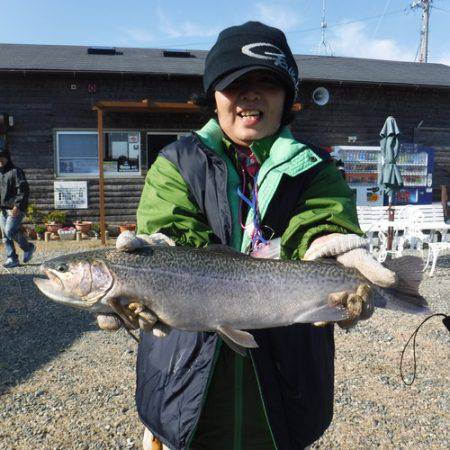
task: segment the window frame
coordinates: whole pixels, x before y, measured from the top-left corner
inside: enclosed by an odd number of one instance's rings
[[[63,134],[86,134],[97,135],[98,140],[98,130],[90,128],[88,129],[61,128],[57,129],[54,129],[54,169],[55,179],[93,179],[99,179],[98,164],[97,162],[97,173],[73,173],[69,174],[61,173],[59,169],[60,165],[60,157],[59,136]],[[116,133],[139,133],[139,170],[135,172],[107,172],[103,171],[104,178],[138,178],[143,176],[143,171],[142,167],[143,159],[143,145],[143,132],[139,129],[121,128],[119,129],[113,128],[103,129],[103,134]],[[108,149],[104,148],[105,155]],[[98,152],[96,156],[98,157]]]

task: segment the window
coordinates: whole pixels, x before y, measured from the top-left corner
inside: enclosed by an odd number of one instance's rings
[[[94,131],[58,131],[56,134],[56,159],[57,175],[63,177],[98,176],[98,134]],[[133,176],[141,174],[140,167],[140,132],[136,131],[110,131],[104,133],[104,170],[105,176]]]

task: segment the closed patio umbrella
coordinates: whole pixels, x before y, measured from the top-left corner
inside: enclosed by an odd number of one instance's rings
[[[388,205],[389,221],[394,221],[394,210],[392,206],[393,195],[396,190],[400,189],[403,185],[403,181],[399,169],[396,164],[396,160],[399,152],[399,139],[400,131],[394,118],[390,115],[386,120],[380,133],[381,165],[378,181],[379,186],[384,189],[388,196]],[[393,231],[393,227],[388,227],[388,236],[387,249],[392,250]]]

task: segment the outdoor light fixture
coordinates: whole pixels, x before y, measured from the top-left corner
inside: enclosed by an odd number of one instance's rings
[[[324,87],[319,87],[314,90],[312,94],[312,98],[315,104],[319,106],[323,106],[327,104],[329,102],[330,98],[330,94],[328,90]]]

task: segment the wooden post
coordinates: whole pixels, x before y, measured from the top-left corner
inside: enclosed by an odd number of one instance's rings
[[[99,175],[99,205],[100,227],[100,231],[101,241],[103,245],[106,245],[105,228],[105,210],[104,187],[104,181],[103,160],[104,150],[103,127],[103,110],[97,107],[98,119],[98,153]]]
[[[441,185],[441,201],[443,209],[444,219],[446,222],[448,218],[448,195],[447,186],[445,185]]]

